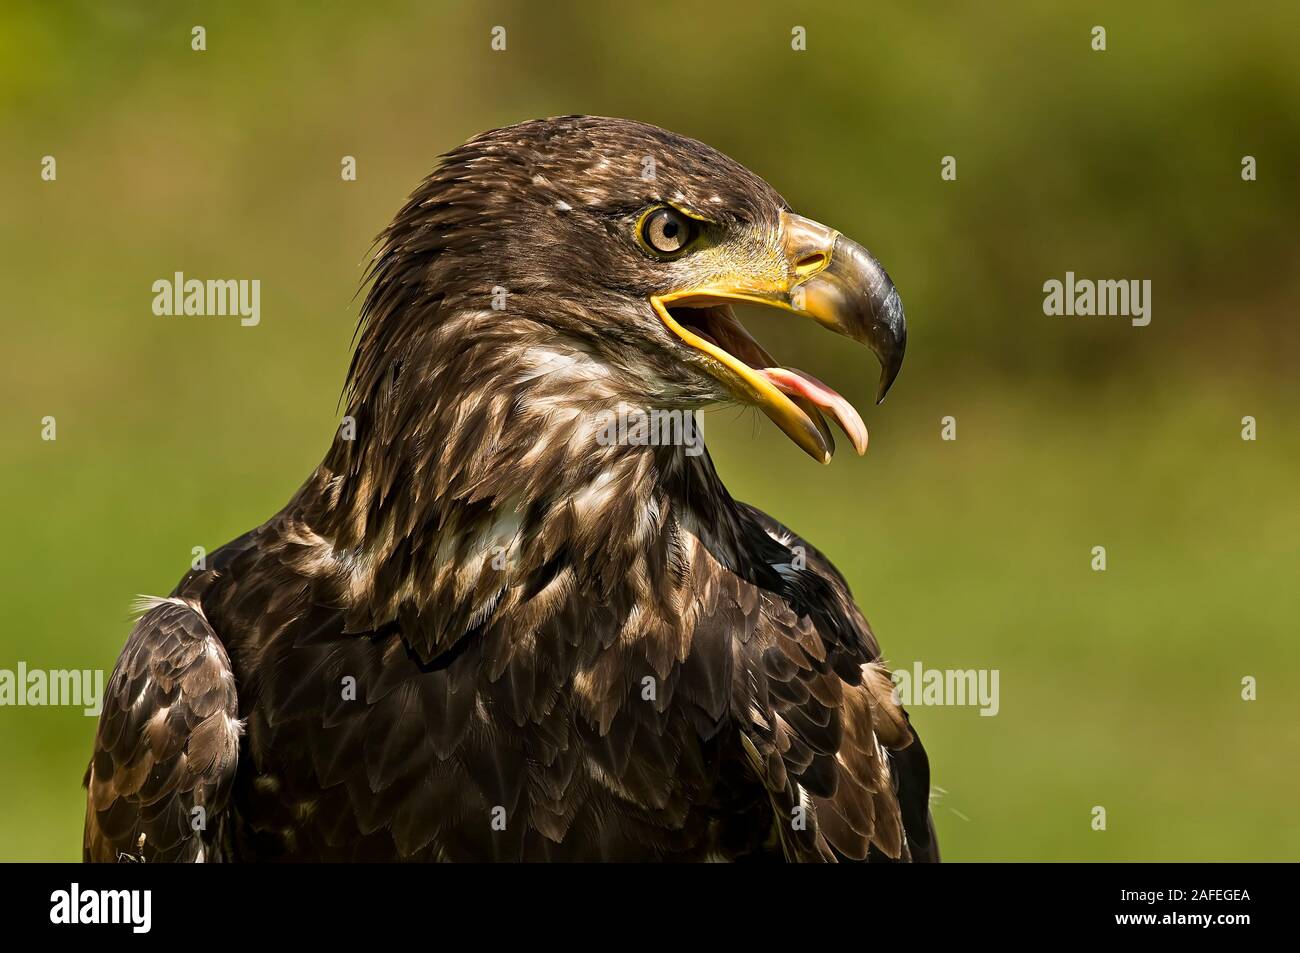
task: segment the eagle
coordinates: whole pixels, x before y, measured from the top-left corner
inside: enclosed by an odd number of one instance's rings
[[[738,321],[732,306],[749,302],[811,320],[871,348],[882,367],[878,401],[897,377],[907,343],[903,309],[892,281],[871,253],[839,232],[800,215],[764,180],[709,146],[638,121],[571,115],[489,130],[443,156],[376,241],[343,399],[347,414],[320,464],[277,515],[207,556],[167,597],[146,598],[107,686],[87,774],[86,861],[938,861],[927,758],[845,579],[821,552],[772,517],[729,496],[704,446],[655,421],[689,422],[703,406],[729,403],[758,408],[819,463],[832,459],[831,418],[860,454],[868,439],[860,414],[827,384],[776,361]]]

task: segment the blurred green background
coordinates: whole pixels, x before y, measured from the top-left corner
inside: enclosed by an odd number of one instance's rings
[[[710,447],[731,490],[800,530],[843,568],[895,667],[998,668],[1002,711],[987,719],[972,708],[915,708],[942,795],[934,806],[946,859],[1300,859],[1297,576],[1300,561],[1297,211],[1300,207],[1300,13],[1295,4],[1123,3],[520,3],[284,4],[7,4],[0,15],[0,266],[5,342],[0,388],[3,520],[0,668],[111,668],[128,632],[128,604],[136,593],[167,593],[188,566],[192,546],[215,547],[274,514],[319,460],[331,438],[369,244],[438,155],[479,131],[531,117],[583,112],[639,118],[709,142],[764,176],[798,208],[869,245],[897,280],[910,320],[909,360],[886,405],[865,411],[872,449],[818,468],[761,416],[726,409],[707,416]],[[75,709],[0,708],[0,859],[79,858],[85,768],[95,723]],[[832,336],[756,313],[749,325],[789,365],[808,368],[869,409],[875,364]],[[263,320],[153,317],[151,283],[172,274],[261,279]],[[1151,279],[1153,319],[1044,317],[1042,283],[1069,270],[1082,277]],[[359,181],[340,181],[341,156],[357,156]],[[1258,158],[1258,182],[1241,181],[1242,155]],[[40,180],[41,156],[57,157],[57,182]],[[507,27],[507,51],[488,49],[492,26]],[[207,52],[190,51],[192,25],[207,28]],[[1094,545],[1107,546],[1109,570],[1090,571]],[[58,418],[57,442],[39,439],[43,416]],[[1242,416],[1258,418],[1258,441],[1241,440]],[[957,157],[958,180],[940,180],[942,156]],[[1107,28],[1107,52],[1089,48],[1094,24]],[[1240,700],[1245,675],[1258,678],[1258,701]],[[943,416],[956,417],[958,440],[939,440]],[[1107,808],[1107,831],[1090,829],[1092,806]],[[790,50],[793,26],[807,28],[807,51]]]

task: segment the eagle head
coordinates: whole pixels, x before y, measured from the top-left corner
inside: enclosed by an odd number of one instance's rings
[[[689,409],[725,401],[758,407],[814,459],[828,463],[835,448],[823,412],[836,421],[861,454],[868,436],[860,416],[843,397],[808,374],[781,366],[737,321],[731,304],[746,301],[809,319],[869,346],[882,364],[878,400],[883,398],[902,366],[906,337],[903,309],[892,281],[872,255],[839,232],[799,215],[763,180],[712,147],[647,124],[612,118],[572,116],[527,122],[482,134],[444,156],[380,238],[349,382],[359,407],[387,445],[428,439],[434,428],[419,415],[442,410],[443,422],[466,428],[465,401],[501,401],[521,381],[532,382],[525,402],[517,392],[503,414],[525,410],[520,403],[594,413],[616,406]],[[493,425],[486,420],[468,428],[484,441]]]

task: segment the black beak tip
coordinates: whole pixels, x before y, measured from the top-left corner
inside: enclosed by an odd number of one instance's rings
[[[906,349],[907,330],[902,305],[896,290],[891,287],[890,292],[880,311],[882,325],[876,339],[882,344],[876,352],[881,364],[881,373],[876,402],[878,406],[884,399],[900,372]]]
[[[883,369],[879,383],[876,401],[877,405],[881,404],[887,395],[898,375],[901,365],[901,359],[891,367],[887,367]]]

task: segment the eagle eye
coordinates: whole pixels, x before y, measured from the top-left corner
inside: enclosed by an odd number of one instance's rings
[[[693,221],[673,208],[664,206],[656,208],[644,216],[640,225],[639,233],[642,243],[652,252],[658,255],[674,255],[684,250],[694,237],[695,226]]]

